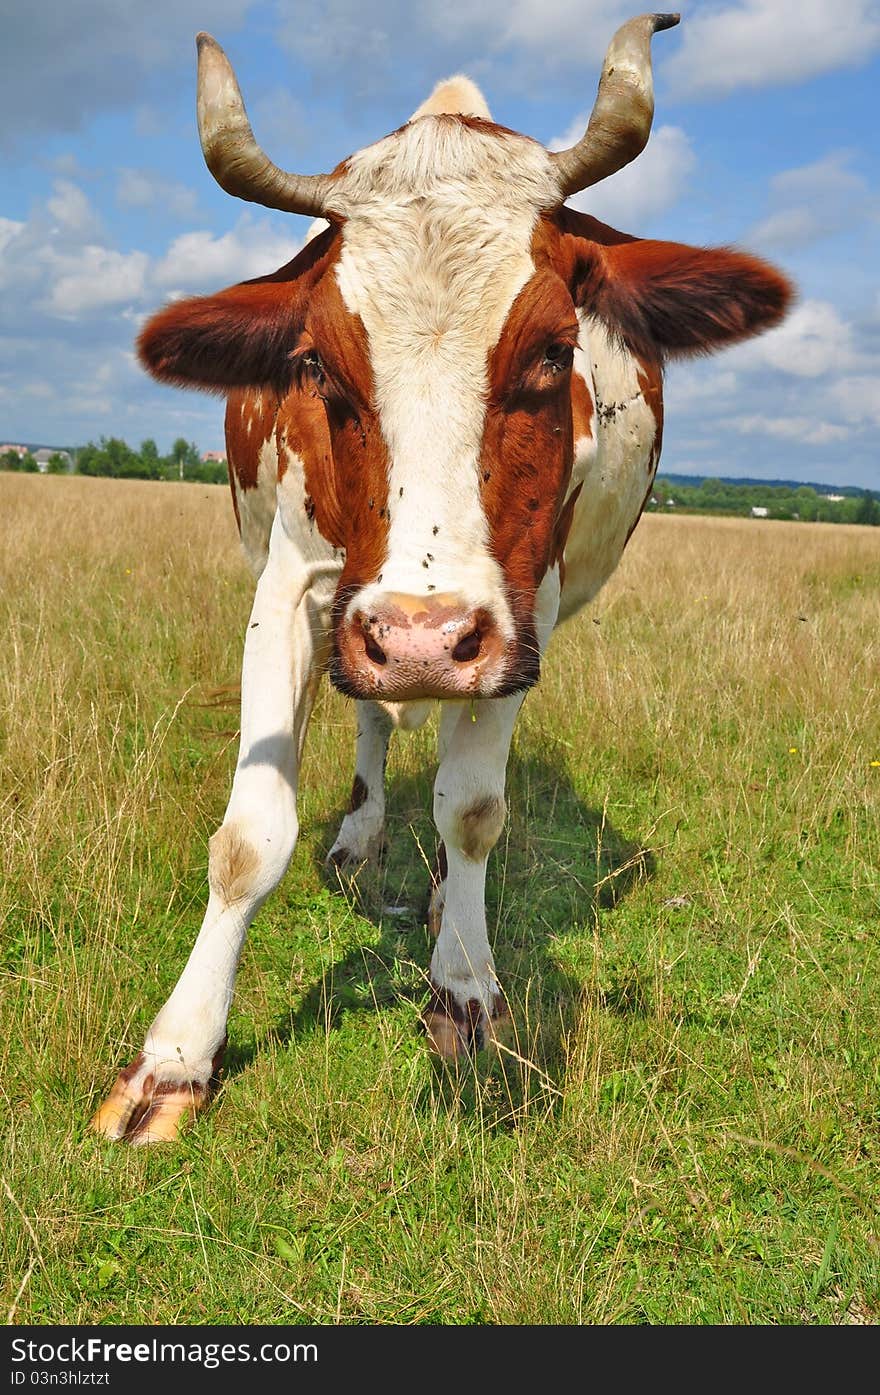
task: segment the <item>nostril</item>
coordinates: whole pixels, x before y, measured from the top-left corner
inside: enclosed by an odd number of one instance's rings
[[[482,637],[479,629],[476,628],[461,639],[454,648],[451,655],[452,659],[460,663],[471,662],[479,656],[482,644]]]
[[[367,657],[374,663],[378,665],[385,665],[387,662],[387,656],[383,650],[368,631],[364,631],[364,644]]]

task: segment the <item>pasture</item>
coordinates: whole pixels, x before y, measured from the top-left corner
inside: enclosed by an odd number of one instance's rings
[[[16,1323],[874,1324],[880,1313],[880,948],[880,535],[868,528],[662,516],[643,519],[613,580],[589,610],[555,636],[540,687],[528,697],[514,738],[508,781],[509,819],[488,870],[489,933],[517,1028],[515,1050],[456,1072],[432,1059],[416,1029],[431,948],[422,920],[435,844],[430,816],[434,727],[394,740],[389,765],[389,850],[383,866],[344,884],[322,865],[350,793],[354,732],[351,706],[324,686],[308,738],[300,801],[302,839],[283,885],[256,918],[242,962],[223,1081],[212,1107],[174,1149],[113,1147],[88,1131],[88,1120],[176,980],[202,917],[208,838],[222,818],[235,760],[239,663],[252,590],[225,490],[203,486],[0,475],[2,652],[0,1087],[3,1316]]]

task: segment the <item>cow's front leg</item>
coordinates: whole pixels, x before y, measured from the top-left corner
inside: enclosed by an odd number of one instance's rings
[[[141,1144],[169,1140],[205,1103],[222,1055],[239,957],[250,920],[285,872],[297,838],[296,785],[302,742],[320,676],[314,638],[319,629],[319,606],[296,555],[276,521],[269,561],[260,579],[246,635],[242,676],[242,708],[240,749],[232,791],[222,826],[210,841],[208,904],[202,927],[180,979],[148,1031],[142,1052],[119,1076],[111,1092],[94,1117],[92,1126],[105,1136]]]
[[[357,723],[356,766],[349,806],[336,839],[327,856],[327,862],[343,869],[354,870],[366,861],[377,858],[382,848],[385,813],[385,770],[392,720],[386,709],[374,702],[356,701]]]
[[[467,704],[445,704],[441,713],[440,744],[441,760],[434,788],[434,819],[441,839],[439,880],[433,894],[429,920],[437,936],[430,969],[431,998],[422,1020],[431,1045],[439,1054],[452,1059],[496,1041],[509,1016],[487,935],[485,908],[486,861],[502,830],[506,811],[504,792],[506,767],[511,735],[524,695],[519,695]]]
[[[513,731],[525,694],[519,693],[506,698],[442,705],[439,737],[439,767],[434,789],[434,820],[441,839],[438,870],[429,911],[429,924],[436,938],[430,971],[431,998],[422,1019],[431,1045],[441,1055],[454,1059],[474,1049],[497,1042],[510,1019],[505,999],[497,978],[492,952],[488,942],[485,911],[485,882],[488,855],[501,833],[506,812],[504,793],[507,760]],[[534,617],[538,649],[543,656],[556,621],[560,598],[559,568],[554,567],[546,574],[536,594]]]

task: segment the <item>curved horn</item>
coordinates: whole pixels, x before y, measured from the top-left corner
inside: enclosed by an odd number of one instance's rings
[[[223,50],[208,33],[197,34],[198,65],[197,115],[202,149],[209,169],[221,187],[234,196],[272,208],[313,216],[323,216],[332,180],[327,175],[297,175],[283,171],[269,160],[255,140],[233,70]]]
[[[612,174],[638,156],[648,142],[654,109],[650,44],[653,33],[679,24],[680,14],[645,14],[629,20],[615,33],[608,47],[600,79],[597,97],[585,134],[577,144],[565,150],[549,154],[557,170],[563,199],[588,187]]]

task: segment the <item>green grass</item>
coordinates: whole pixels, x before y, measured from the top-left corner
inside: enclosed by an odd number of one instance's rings
[[[508,782],[510,818],[489,865],[489,930],[517,1026],[517,1053],[454,1072],[431,1058],[417,1029],[431,944],[421,919],[435,843],[430,817],[434,730],[396,739],[389,764],[389,854],[383,867],[344,887],[322,867],[350,791],[353,715],[325,688],[309,733],[300,804],[303,837],[285,882],[255,921],[241,968],[223,1084],[211,1108],[176,1147],[143,1151],[107,1144],[88,1131],[88,1120],[175,981],[202,915],[208,837],[222,817],[235,758],[236,682],[252,584],[236,549],[229,501],[207,488],[0,476],[7,539],[2,567],[0,1068],[2,1313],[17,1323],[874,1323],[880,1311],[880,1006],[878,935],[880,760],[880,579],[872,530],[679,518],[646,519],[597,605],[556,637],[540,688],[528,698],[515,737]]]

